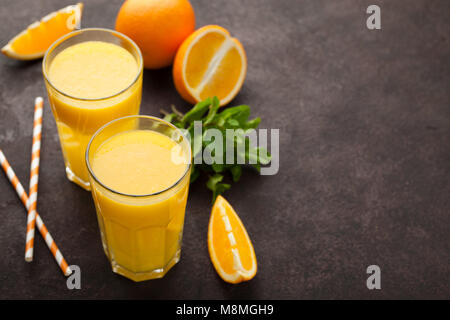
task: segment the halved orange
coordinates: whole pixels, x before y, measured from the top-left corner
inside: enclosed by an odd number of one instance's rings
[[[219,195],[216,200],[212,209],[208,231],[208,247],[211,260],[219,276],[225,281],[231,283],[237,283],[250,280],[256,275],[257,269],[257,264],[256,257],[252,243],[242,222],[232,207],[223,197]]]
[[[174,83],[177,90],[184,99],[193,104],[201,101],[209,97],[216,96],[219,98],[221,106],[225,105],[231,101],[237,94],[241,88],[245,78],[247,67],[247,63],[245,51],[241,43],[236,38],[232,38],[227,30],[217,25],[208,25],[197,30],[190,35],[182,44],[178,50],[174,60],[173,73]]]
[[[83,7],[82,2],[75,5],[71,5],[57,11],[50,13],[39,21],[36,21],[8,42],[1,50],[2,53],[9,57],[20,60],[30,60],[43,57],[46,51],[52,43],[62,36],[80,27],[81,16]]]

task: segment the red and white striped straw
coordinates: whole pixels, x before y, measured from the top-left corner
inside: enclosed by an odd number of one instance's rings
[[[54,257],[57,263],[64,274],[66,276],[70,275],[72,272],[69,266],[56,244],[38,213],[36,211],[36,223],[37,227]],[[25,207],[29,210],[28,199],[29,201],[27,194],[24,189],[6,158],[1,149],[0,150],[0,163],[7,176]]]
[[[43,107],[43,98],[38,96],[35,100],[34,120],[33,129],[33,137],[31,159],[30,171],[29,196],[27,223],[26,243],[25,254],[25,260],[30,263],[33,259],[35,227],[36,219],[36,213],[38,190],[39,168],[42,125]]]

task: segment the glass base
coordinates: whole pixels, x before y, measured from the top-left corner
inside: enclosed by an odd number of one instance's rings
[[[84,189],[88,191],[90,191],[91,190],[90,183],[84,181],[75,175],[71,169],[67,166],[66,167],[66,174],[68,179],[72,182],[78,185]]]
[[[133,272],[117,264],[114,259],[111,260],[111,264],[113,272],[114,272],[130,279],[136,282],[160,278],[164,277],[164,276],[175,264],[179,262],[181,253],[181,249],[178,249],[173,258],[162,268],[161,268],[146,272]]]

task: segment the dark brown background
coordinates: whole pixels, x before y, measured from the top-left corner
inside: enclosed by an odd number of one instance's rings
[[[181,261],[164,279],[137,283],[112,273],[102,249],[91,195],[66,180],[55,124],[48,103],[41,72],[41,61],[21,63],[0,57],[0,145],[24,185],[28,185],[28,177],[34,97],[41,95],[46,98],[38,209],[69,263],[80,265],[82,272],[82,289],[70,291],[39,234],[36,241],[35,260],[31,265],[24,262],[26,213],[6,178],[0,175],[0,298],[266,298],[270,299],[337,298],[450,298],[450,85],[449,1],[336,1],[192,0],[198,25],[218,24],[227,28],[242,41],[248,56],[248,74],[243,88],[232,104],[251,104],[253,115],[262,117],[262,128],[280,128],[280,172],[274,176],[260,176],[250,171],[226,195],[242,218],[253,241],[260,269],[252,281],[238,285],[225,284],[216,274],[209,260],[206,241],[211,196],[201,181],[192,186],[188,203]],[[2,45],[33,21],[74,1],[2,1],[0,41]],[[141,114],[159,115],[158,110],[174,104],[184,111],[189,108],[173,88],[170,69],[145,72]],[[85,1],[82,26],[87,27],[113,27],[121,1]],[[382,31],[370,31],[365,27],[368,4],[380,4],[382,11]],[[382,290],[369,291],[366,287],[366,266],[378,264],[382,271]]]

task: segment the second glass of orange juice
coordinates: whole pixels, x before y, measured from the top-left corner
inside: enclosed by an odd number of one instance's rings
[[[43,72],[51,107],[56,121],[68,179],[76,183],[85,189],[90,190],[89,177],[84,158],[85,151],[90,138],[102,125],[119,117],[138,114],[141,100],[142,86],[143,62],[141,53],[137,45],[130,39],[124,35],[112,30],[96,28],[75,31],[64,36],[55,42],[48,50],[43,61]]]
[[[114,271],[135,281],[139,281],[162,277],[180,258],[182,236],[190,176],[191,150],[189,142],[179,129],[167,122],[157,118],[146,116],[130,116],[115,120],[102,127],[91,139],[86,152],[86,161],[89,172],[93,197],[95,203],[103,247]]]

